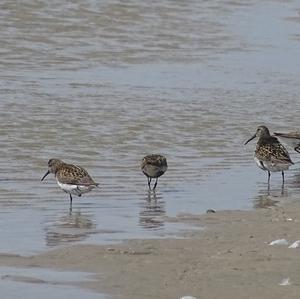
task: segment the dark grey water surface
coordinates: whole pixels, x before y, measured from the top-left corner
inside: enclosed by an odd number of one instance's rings
[[[256,168],[252,159],[255,142],[243,147],[244,141],[252,135],[259,124],[267,124],[272,131],[300,129],[299,120],[300,103],[299,99],[300,5],[295,1],[142,1],[27,1],[2,1],[0,5],[0,90],[1,136],[0,214],[0,252],[30,254],[65,244],[86,243],[108,243],[130,238],[147,238],[175,236],[184,226],[165,222],[165,216],[174,216],[180,213],[202,213],[209,209],[252,209],[268,198],[283,200],[288,196],[299,196],[299,172],[297,164],[287,173],[285,190],[281,191],[281,175],[272,175],[271,195],[267,193],[266,174]],[[56,157],[85,167],[102,187],[74,200],[73,211],[69,213],[68,196],[59,189],[53,177],[39,182],[46,170],[48,158]],[[139,168],[140,159],[147,153],[162,153],[168,157],[169,169],[161,179],[155,197],[148,194],[146,180]],[[298,154],[291,156],[296,161],[300,159]]]

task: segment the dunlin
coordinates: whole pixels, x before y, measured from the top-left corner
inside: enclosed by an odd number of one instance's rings
[[[81,195],[90,191],[99,185],[98,183],[95,183],[86,170],[81,167],[72,164],[68,164],[58,159],[50,159],[48,162],[48,170],[41,180],[43,181],[46,176],[51,173],[55,175],[57,182],[61,189],[70,195],[70,205],[72,205],[72,194],[80,197]]]
[[[275,136],[277,136],[284,142],[290,146],[293,147],[296,152],[300,153],[300,132],[294,131],[296,132],[282,133],[274,133]]]
[[[163,175],[166,171],[168,166],[167,165],[167,161],[165,157],[161,155],[155,154],[151,154],[153,155],[148,155],[144,157],[141,163],[141,168],[143,173],[147,176],[149,189],[151,190],[151,182],[152,178],[156,178],[156,180],[154,186],[152,190],[155,190],[156,187],[158,182],[158,178]]]
[[[282,171],[282,179],[284,184],[284,171],[288,169],[292,164],[294,164],[291,160],[288,152],[282,144],[281,144],[276,137],[270,135],[269,129],[265,126],[258,126],[256,133],[248,140],[245,143],[245,145],[256,137],[258,137],[258,141],[256,147],[254,159],[259,168],[263,170],[268,172],[268,185],[270,181],[270,172],[277,172]]]

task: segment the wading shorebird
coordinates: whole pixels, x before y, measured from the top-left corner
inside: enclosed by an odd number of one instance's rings
[[[72,194],[80,197],[81,195],[90,191],[99,185],[98,183],[95,183],[86,170],[81,167],[72,164],[68,164],[58,159],[50,159],[48,162],[48,170],[44,176],[42,177],[41,181],[43,181],[48,174],[52,173],[54,174],[58,184],[62,190],[69,194],[70,198],[70,208],[72,204]]]
[[[278,140],[276,137],[270,135],[269,129],[265,126],[258,126],[256,133],[248,140],[245,143],[245,145],[250,141],[257,137],[258,137],[258,141],[256,147],[254,158],[255,162],[256,162],[257,166],[263,170],[268,172],[268,185],[270,182],[270,172],[277,172],[281,171],[282,175],[283,185],[284,183],[284,171],[288,169],[291,165],[295,164],[291,160],[288,152],[282,144]]]
[[[149,190],[151,190],[151,182],[152,178],[156,178],[156,180],[154,186],[152,190],[155,190],[156,187],[158,182],[158,178],[163,175],[166,171],[168,166],[167,165],[167,161],[165,157],[161,155],[155,154],[151,154],[153,155],[148,155],[143,158],[141,164],[141,169],[143,173],[147,176]]]
[[[274,133],[275,136],[277,136],[284,142],[293,148],[296,152],[300,153],[300,132],[294,131],[296,132],[282,133]]]

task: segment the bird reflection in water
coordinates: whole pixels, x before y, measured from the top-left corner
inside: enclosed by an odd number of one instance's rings
[[[47,246],[51,247],[69,243],[81,241],[87,238],[90,234],[95,233],[96,229],[96,224],[89,218],[93,215],[83,214],[79,211],[75,212],[70,211],[67,215],[61,217],[49,226],[45,228],[46,234],[45,238]]]
[[[143,199],[143,203],[141,205],[142,210],[140,211],[139,216],[139,225],[146,229],[157,230],[161,229],[164,225],[164,217],[166,213],[165,206],[165,202],[161,200],[161,197],[157,196],[154,190],[151,194],[150,190],[147,195],[146,199]]]
[[[254,208],[258,209],[263,208],[268,208],[276,205],[279,201],[277,200],[272,199],[270,195],[259,195],[254,201]]]
[[[287,190],[282,184],[281,188],[272,189],[271,193],[269,186],[266,191],[262,189],[254,200],[254,208],[268,208],[274,206],[276,206],[278,202],[282,199],[286,198],[288,195]]]

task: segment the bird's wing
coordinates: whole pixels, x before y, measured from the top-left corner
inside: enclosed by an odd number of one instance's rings
[[[274,133],[275,136],[287,138],[294,139],[300,139],[300,132],[296,131],[295,132],[283,133]]]
[[[166,161],[165,157],[164,157],[160,155],[151,155],[144,157],[141,164],[141,168],[144,168],[146,164],[151,165],[156,167],[160,167],[166,165]]]
[[[87,186],[92,185],[98,185],[90,176],[86,170],[79,166],[74,165],[70,164],[66,164],[65,167],[59,170],[56,175],[58,180],[62,183],[64,184],[85,185]]]
[[[274,141],[271,143],[267,143],[260,146],[258,148],[256,151],[256,155],[259,160],[264,161],[268,161],[276,163],[281,163],[294,164],[291,160],[291,159],[288,152],[282,144],[278,141]]]

